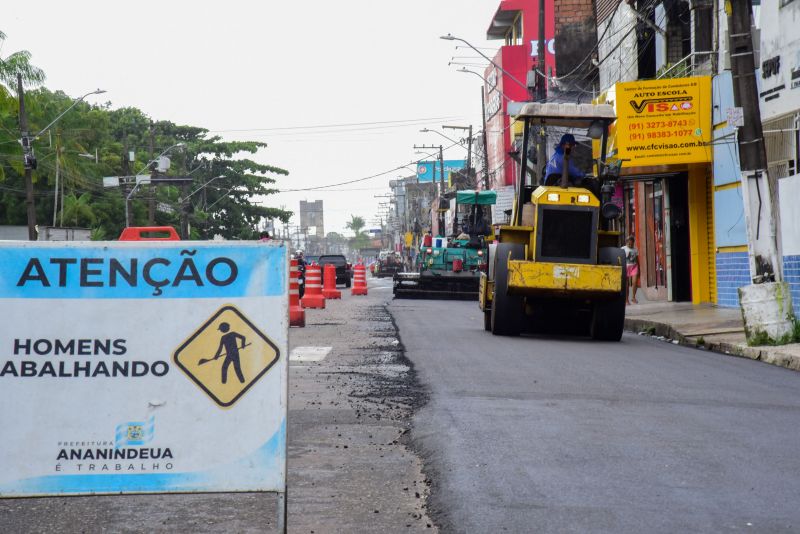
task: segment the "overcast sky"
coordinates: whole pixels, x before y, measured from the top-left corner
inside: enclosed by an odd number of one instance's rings
[[[0,55],[23,49],[32,52],[32,62],[47,73],[46,87],[77,97],[98,87],[109,92],[88,98],[91,103],[110,101],[113,107],[137,106],[152,118],[207,128],[229,139],[260,140],[270,145],[257,155],[257,160],[287,169],[290,174],[277,180],[281,189],[298,189],[342,182],[379,174],[419,158],[412,145],[448,143],[443,137],[418,130],[448,124],[480,126],[480,78],[456,72],[460,65],[447,66],[453,56],[455,62],[480,62],[475,52],[438,37],[451,32],[478,47],[496,48],[502,43],[485,40],[486,30],[500,0],[366,0],[244,1],[142,1],[130,3],[82,0],[48,1],[5,5],[0,29],[8,35]],[[350,214],[362,215],[369,223],[377,217],[379,196],[388,193],[388,180],[414,174],[411,168],[329,191],[285,192],[268,197],[267,204],[297,211],[299,200],[325,200],[325,231],[343,231]],[[467,152],[456,145],[445,153],[446,160],[464,158]],[[313,125],[371,124],[317,128]],[[444,131],[449,137],[459,137],[458,131]]]

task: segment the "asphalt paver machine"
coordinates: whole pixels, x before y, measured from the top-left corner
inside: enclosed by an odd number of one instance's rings
[[[515,119],[523,122],[523,139],[511,224],[500,227],[495,244],[490,247],[487,272],[480,276],[479,305],[484,314],[484,327],[496,335],[517,335],[528,330],[549,332],[564,326],[572,333],[587,333],[597,340],[621,340],[625,314],[626,268],[620,233],[611,229],[621,215],[621,208],[611,200],[619,174],[620,162],[609,163],[606,159],[609,125],[617,119],[610,105],[539,103],[523,103]],[[578,187],[572,186],[568,175],[570,152],[564,153],[563,173],[559,176],[546,176],[542,182],[556,185],[535,185],[530,183],[534,174],[528,158],[534,132],[543,126],[587,130],[588,136],[599,141],[600,153],[596,163],[596,176],[586,176]]]
[[[462,212],[462,232],[449,238],[442,237],[432,238],[422,243],[415,260],[415,272],[399,272],[394,275],[394,297],[399,298],[416,298],[466,300],[477,300],[480,273],[487,270],[488,247],[487,243],[492,240],[492,230],[487,221],[488,215],[483,212],[496,202],[496,191],[463,190],[456,192],[456,213]]]

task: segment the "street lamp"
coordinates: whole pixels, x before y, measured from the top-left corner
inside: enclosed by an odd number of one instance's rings
[[[468,144],[467,173],[469,177],[471,169],[472,140],[473,134],[473,130],[472,125],[467,126],[463,126],[443,125],[442,128],[451,129],[462,130],[466,130],[468,133]]]
[[[18,72],[17,77],[19,103],[19,117],[21,133],[20,142],[23,148],[24,168],[24,180],[25,180],[28,232],[29,240],[34,241],[37,237],[32,174],[32,170],[36,168],[36,160],[32,152],[31,140],[37,138],[45,132],[80,102],[90,95],[104,93],[105,91],[100,89],[87,93],[75,101],[64,111],[60,114],[36,135],[31,136],[28,131],[28,124],[24,101],[24,94],[22,84],[22,76]]]
[[[78,99],[73,102],[73,104],[60,114],[52,121],[39,132],[32,137],[38,138],[50,128],[68,112],[87,97],[94,94],[99,94],[106,93],[106,90],[97,89],[91,92],[87,93]]]
[[[126,228],[130,226],[130,205],[132,197],[138,188],[140,184],[144,183],[145,184],[150,183],[152,176],[140,175],[136,174],[135,177],[136,182],[130,193],[126,196],[125,207],[125,222]],[[186,143],[180,142],[167,148],[152,160],[146,164],[144,168],[146,169],[153,163],[158,161],[163,156],[173,149],[184,147]]]
[[[471,44],[465,40],[461,38],[453,36],[449,33],[445,36],[440,36],[440,39],[447,40],[456,40],[462,42],[468,46],[482,57],[488,61],[494,66],[527,91],[528,91],[528,87],[515,77],[496,63],[491,59]]]
[[[482,79],[487,86],[492,86],[489,82],[484,76],[477,72],[470,70],[465,67],[461,67],[463,68],[456,70],[456,72],[466,73],[470,73],[475,75]],[[496,91],[504,98],[509,102],[514,101],[506,95],[495,86],[492,89]]]
[[[435,133],[443,137],[454,144],[461,144],[460,142],[456,141],[440,132],[426,128],[419,130],[422,133],[428,133],[430,132]]]
[[[467,174],[469,177],[471,166],[471,159],[472,137],[472,126],[467,127],[453,126],[442,126],[443,128],[458,129],[463,129],[469,131],[468,136],[468,145],[467,150],[468,154],[467,159]],[[456,141],[440,132],[432,130],[426,128],[419,131],[424,133],[431,132],[436,133],[441,136],[455,144],[462,144],[460,141]]]

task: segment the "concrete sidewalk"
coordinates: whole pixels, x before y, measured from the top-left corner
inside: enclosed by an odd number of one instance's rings
[[[747,346],[741,313],[738,308],[721,308],[709,304],[695,305],[684,302],[663,302],[645,301],[641,289],[636,296],[640,303],[629,305],[626,311],[625,328],[629,331],[657,336],[679,344],[731,355],[753,359],[795,370],[800,370],[800,343],[778,346]]]

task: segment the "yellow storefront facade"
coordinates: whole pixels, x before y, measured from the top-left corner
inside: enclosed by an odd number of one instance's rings
[[[714,302],[716,298],[713,217],[711,87],[711,77],[690,77],[617,83],[597,100],[613,105],[619,119],[614,123],[608,149],[612,158],[623,160],[619,191],[624,208],[623,228],[626,236],[634,235],[640,255],[640,288],[648,300],[690,301],[694,303]]]

